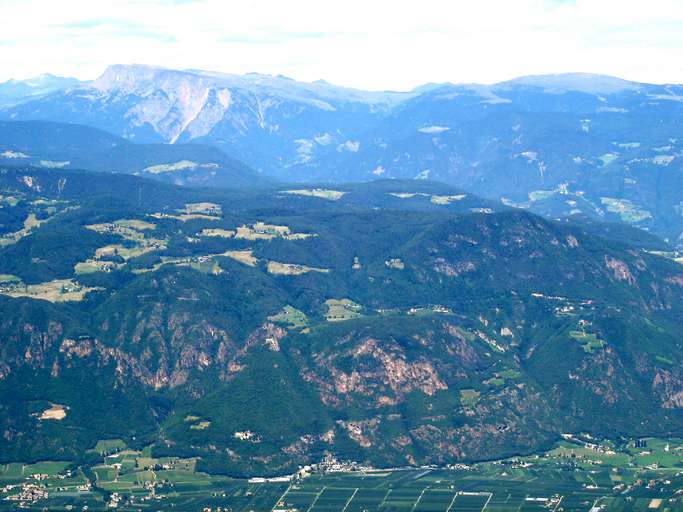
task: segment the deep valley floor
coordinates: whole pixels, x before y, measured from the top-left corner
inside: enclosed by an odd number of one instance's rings
[[[446,468],[426,467],[421,468],[373,469],[353,463],[328,460],[303,468],[295,475],[271,478],[236,479],[196,472],[194,459],[181,459],[176,457],[152,458],[147,451],[129,450],[121,440],[101,440],[92,451],[93,464],[81,466],[64,462],[16,463],[0,466],[0,510],[32,509],[37,510],[200,510],[245,512],[249,511],[332,512],[394,511],[398,512],[561,511],[668,511],[683,510],[683,440],[653,438],[620,442],[598,441],[588,435],[567,436],[547,453],[468,465],[457,465]]]

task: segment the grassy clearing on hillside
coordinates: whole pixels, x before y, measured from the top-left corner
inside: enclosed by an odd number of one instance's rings
[[[630,201],[626,199],[620,199],[608,197],[600,197],[601,201],[608,211],[619,215],[624,222],[631,223],[637,223],[652,218],[651,212],[647,210],[639,208]]]
[[[417,192],[413,193],[402,192],[400,193],[390,193],[388,194],[401,199],[410,199],[416,197],[423,197],[428,198],[432,204],[441,205],[447,205],[453,202],[463,200],[466,196],[465,194],[449,195],[435,195],[424,193]]]
[[[254,240],[270,240],[276,238],[282,238],[286,240],[299,240],[312,237],[317,235],[305,233],[292,233],[289,226],[268,224],[259,221],[251,225],[243,225],[237,228],[235,238],[239,239]]]
[[[252,250],[237,250],[235,251],[227,251],[219,255],[221,256],[228,257],[246,265],[253,267],[257,265],[258,259],[252,255]]]
[[[187,203],[184,208],[176,210],[176,213],[171,214],[160,212],[149,214],[150,217],[158,219],[172,219],[187,222],[193,220],[202,220],[219,221],[222,214],[221,206],[215,203],[205,202],[201,202],[199,203]]]
[[[328,309],[325,317],[328,322],[344,321],[360,317],[361,316],[362,306],[346,298],[341,299],[329,299],[324,302]]]
[[[145,221],[133,219],[121,219],[110,223],[91,224],[84,227],[88,229],[103,234],[118,236],[129,242],[130,246],[122,244],[112,244],[98,248],[95,252],[94,260],[100,260],[115,257],[119,257],[125,260],[135,258],[147,253],[166,249],[168,240],[148,237],[145,232],[156,228],[156,224]],[[110,271],[114,268],[120,268],[110,264],[94,263],[91,259],[76,265],[76,273],[90,273],[100,271]]]
[[[182,222],[186,222],[194,220],[204,220],[217,221],[221,218],[210,215],[202,214],[193,214],[183,213],[177,214],[155,213],[151,213],[150,217],[158,219],[171,219],[178,220]]]
[[[95,253],[95,259],[99,259],[115,257],[119,257],[125,260],[129,260],[151,252],[160,251],[167,249],[167,241],[159,239],[144,239],[132,247],[128,247],[122,244],[111,244],[97,249]]]
[[[181,212],[190,214],[194,214],[199,213],[209,215],[215,215],[220,216],[222,213],[222,207],[218,204],[210,202],[199,202],[197,203],[186,203],[184,210],[178,210]]]
[[[0,194],[0,205],[13,207],[17,205],[18,204],[20,200],[20,196],[12,195],[6,195]]]
[[[424,193],[410,193],[402,192],[400,193],[390,192],[389,195],[402,199],[407,199],[415,197],[428,197],[431,195]]]
[[[148,230],[152,230],[156,228],[156,224],[142,220],[136,219],[121,219],[114,222],[115,225],[123,228],[127,228],[140,231]]]
[[[132,273],[139,274],[156,271],[164,266],[171,265],[185,267],[189,267],[193,269],[206,274],[217,275],[224,272],[216,258],[223,257],[230,258],[252,267],[256,265],[258,261],[252,254],[252,250],[245,250],[241,251],[228,251],[221,253],[210,254],[198,256],[179,257],[161,256],[161,261],[150,267],[144,268],[134,269]]]
[[[272,274],[277,275],[291,275],[295,276],[311,272],[328,273],[329,269],[310,267],[305,265],[284,263],[273,261],[269,261],[267,264],[267,271]]]
[[[124,264],[116,263],[111,261],[101,260],[89,259],[85,261],[77,263],[74,268],[75,275],[91,274],[97,272],[110,272],[114,270],[122,268]]]
[[[531,202],[541,201],[550,198],[558,192],[555,190],[536,190],[528,193],[528,197]]]
[[[432,195],[430,199],[431,203],[439,205],[447,205],[452,202],[459,201],[465,198],[467,196],[464,194],[458,194],[456,195]]]
[[[86,228],[99,233],[119,236],[127,240],[134,242],[139,242],[145,238],[143,231],[152,230],[156,228],[156,224],[140,220],[130,219],[121,219],[110,223],[106,223],[94,224],[85,226]]]
[[[245,225],[242,225],[236,229],[235,238],[239,239],[254,240],[270,240],[280,235],[280,232],[275,229],[271,230],[266,230],[264,226],[259,229]],[[279,228],[282,226],[272,226],[272,228]]]
[[[208,229],[203,229],[200,233],[201,236],[212,237],[227,238],[231,238],[235,236],[236,232],[235,230],[229,230],[218,228],[206,228]]]
[[[124,450],[128,447],[123,440],[119,439],[105,439],[98,441],[93,449],[95,452],[103,456],[109,454]]]
[[[520,378],[521,377],[521,373],[517,370],[511,369],[507,369],[497,373],[502,378],[511,380],[515,380]]]
[[[70,463],[65,461],[42,461],[30,464],[23,465],[22,474],[26,476],[30,475],[41,474],[56,475],[64,471]]]
[[[497,387],[501,387],[511,383],[517,380],[521,377],[521,373],[516,370],[511,369],[507,369],[499,372],[496,372],[493,377],[483,382],[485,384]]]
[[[182,160],[177,162],[165,164],[160,164],[147,167],[143,169],[143,172],[151,174],[160,174],[178,172],[188,170],[194,170],[198,168],[215,169],[219,167],[219,165],[214,163],[199,163],[188,160]]]
[[[569,331],[569,336],[578,341],[581,345],[583,349],[586,353],[593,353],[596,349],[601,349],[605,346],[605,342],[597,337],[595,334],[583,332],[584,331],[574,331]]]
[[[287,304],[279,313],[269,316],[268,319],[273,322],[286,324],[290,329],[301,329],[307,327],[309,324],[309,319],[303,312]]]
[[[38,417],[39,420],[55,420],[60,421],[66,417],[68,408],[62,405],[58,404],[52,404],[49,408],[43,411]]]
[[[480,396],[480,392],[473,389],[464,389],[460,391],[460,400],[462,405],[466,407],[473,407],[478,401]]]
[[[346,193],[346,192],[334,190],[315,188],[317,189],[303,189],[289,190],[283,191],[283,193],[297,195],[319,198],[329,200],[336,201],[342,198]]]
[[[606,166],[618,159],[619,155],[618,153],[606,153],[598,157],[598,158],[602,163],[603,166]]]
[[[26,284],[14,281],[0,284],[0,294],[14,298],[25,297],[33,299],[44,300],[52,302],[58,302],[79,301],[83,300],[88,293],[103,289],[98,287],[88,287],[81,285],[72,279],[62,279],[43,283],[35,284]]]
[[[74,209],[76,207],[68,207],[60,211],[55,210],[52,206],[49,210],[43,210],[48,214],[48,218],[38,219],[36,213],[29,213],[23,223],[23,228],[15,232],[5,234],[0,237],[0,248],[5,246],[14,244],[31,233],[31,232],[50,220],[57,214]]]
[[[135,269],[132,273],[141,274],[158,270],[162,267],[167,265],[171,265],[183,267],[189,267],[193,269],[206,274],[217,275],[222,273],[223,271],[217,262],[215,261],[214,256],[220,256],[218,255],[208,255],[204,256],[195,256],[178,258],[172,257],[162,256],[160,262],[148,268]]]

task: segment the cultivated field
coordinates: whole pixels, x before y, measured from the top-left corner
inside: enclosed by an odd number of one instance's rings
[[[275,315],[269,316],[268,319],[273,322],[286,324],[290,329],[303,329],[309,325],[309,319],[303,312],[287,304],[280,312]]]
[[[3,282],[0,286],[0,294],[15,298],[24,297],[34,299],[45,300],[51,302],[58,302],[79,301],[83,300],[88,293],[94,291],[102,289],[95,287],[88,287],[81,285],[72,279],[62,279],[36,284],[25,284],[19,281]]]
[[[620,199],[608,197],[601,197],[601,201],[608,211],[619,215],[624,222],[633,223],[637,223],[647,219],[651,219],[653,215],[649,211],[639,208],[630,201],[626,199]]]
[[[23,226],[20,230],[0,236],[0,247],[2,247],[16,243],[21,239],[29,235],[33,231],[48,221],[58,213],[55,207],[51,206],[44,211],[48,213],[48,217],[41,219],[37,217],[36,213],[29,213],[23,222]],[[67,208],[61,211],[66,211],[70,209]]]
[[[234,237],[237,232],[233,230],[229,230],[218,228],[206,228],[208,229],[203,229],[200,233],[201,236],[211,237],[230,238]]]
[[[97,272],[109,272],[121,268],[123,264],[105,260],[88,259],[87,261],[79,262],[74,266],[74,271],[76,275],[89,274]]]
[[[609,511],[682,511],[683,465],[681,439],[648,439],[617,446],[608,441],[598,441],[586,436],[570,437],[545,454],[449,468],[417,468],[390,470],[357,469],[340,471],[328,466],[301,478],[267,480],[262,478],[246,480],[197,472],[196,458],[154,457],[149,449],[129,450],[122,440],[111,439],[99,441],[93,450],[103,459],[89,468],[62,462],[0,464],[0,510],[18,509],[19,502],[13,499],[22,492],[30,498],[25,504],[31,509],[68,510],[108,510],[115,504],[119,510],[202,510],[244,512],[298,511],[303,512],[444,512]],[[197,416],[188,416],[184,420],[201,430],[204,420]]]
[[[199,203],[187,203],[184,208],[176,210],[176,212],[172,214],[160,212],[149,214],[151,218],[162,219],[173,219],[185,222],[193,220],[204,220],[219,221],[222,213],[221,206],[214,203],[203,202]]]
[[[235,251],[227,251],[221,254],[221,255],[235,260],[246,265],[253,267],[258,263],[258,259],[254,257],[251,250],[237,250]]]
[[[125,240],[128,244],[112,244],[96,249],[94,259],[99,260],[118,256],[126,261],[150,252],[164,250],[167,245],[168,240],[149,237],[146,232],[155,229],[157,225],[145,221],[130,219],[122,219],[113,222],[89,225],[85,227],[98,233],[119,236]],[[88,261],[76,265],[76,272],[85,273],[100,271],[96,266]],[[101,266],[102,271],[110,271],[113,267],[105,265]]]
[[[236,228],[235,239],[258,240],[271,240],[275,238],[282,238],[286,240],[300,240],[312,237],[317,235],[306,233],[294,233],[288,226],[269,224],[260,221],[250,225],[243,225]]]

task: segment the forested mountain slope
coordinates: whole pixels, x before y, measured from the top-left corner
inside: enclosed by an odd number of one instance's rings
[[[254,186],[270,181],[239,161],[226,155],[215,147],[198,144],[137,144],[125,139],[88,126],[40,121],[10,121],[0,123],[0,164],[31,165],[51,169],[86,169],[100,171],[130,173],[180,185],[197,186],[214,186],[228,188]]]
[[[154,454],[198,455],[200,469],[233,474],[281,473],[329,453],[378,465],[426,464],[492,458],[546,447],[565,431],[585,431],[604,436],[682,433],[683,379],[681,368],[683,269],[679,264],[613,239],[496,204],[445,185],[408,180],[333,186],[282,185],[256,191],[186,189],[129,175],[54,169],[4,167],[0,172],[0,393],[6,398],[0,406],[0,450],[3,460],[83,458],[99,439],[122,438],[132,446],[151,446]]]

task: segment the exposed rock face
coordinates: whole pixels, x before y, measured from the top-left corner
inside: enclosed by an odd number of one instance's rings
[[[87,338],[76,340],[65,338],[59,346],[60,359],[55,359],[52,368],[52,373],[58,376],[63,370],[83,364],[83,359],[90,359],[93,364],[98,367],[105,367],[111,364],[115,369],[115,374],[118,381],[123,384],[133,380],[157,389],[165,384],[159,381],[157,376],[162,371],[151,372],[134,357],[118,349],[106,346],[96,339]]]
[[[338,423],[347,433],[350,438],[363,448],[370,448],[373,444],[371,439],[375,434],[380,421],[377,417],[369,420],[355,421],[338,421]]]
[[[338,404],[355,395],[361,395],[374,400],[376,406],[395,404],[403,400],[406,394],[416,390],[431,396],[440,390],[448,389],[448,385],[442,379],[433,365],[425,359],[410,360],[401,346],[395,342],[382,342],[373,338],[364,338],[356,345],[341,352],[337,352],[324,356],[320,355],[315,359],[319,368],[318,372],[305,372],[303,377],[319,386],[323,401],[331,405]],[[351,363],[352,369],[346,371],[336,366],[346,360]],[[328,373],[330,377],[323,377],[323,373]]]
[[[176,143],[200,139],[230,146],[230,153],[260,169],[263,163],[286,167],[306,162],[329,147],[349,148],[344,152],[358,151],[358,143],[346,145],[351,135],[377,119],[393,105],[413,95],[409,93],[375,93],[348,89],[321,82],[303,83],[279,76],[248,74],[243,76],[194,70],[174,70],[142,65],[112,65],[96,80],[40,98],[15,106],[27,118],[35,118],[38,112],[43,114],[39,117],[94,126],[135,141]],[[329,130],[320,132],[320,121],[327,123]],[[273,155],[273,146],[283,149],[281,155]]]
[[[248,338],[244,346],[244,350],[247,350],[252,347],[261,344],[265,345],[271,350],[276,351],[280,351],[279,341],[288,334],[285,328],[277,326],[271,322],[266,322],[253,333]]]
[[[434,270],[450,277],[456,277],[467,272],[472,272],[476,269],[476,265],[470,261],[463,261],[453,264],[449,263],[443,258],[435,258]]]
[[[50,369],[51,375],[56,378],[65,370],[87,363],[99,368],[113,367],[117,381],[122,385],[135,382],[156,390],[186,385],[192,372],[217,371],[224,380],[244,369],[238,361],[252,346],[263,345],[272,350],[279,350],[279,340],[286,335],[287,331],[268,322],[251,334],[240,349],[224,331],[204,321],[193,323],[188,315],[171,315],[166,325],[169,331],[160,332],[157,319],[153,315],[142,320],[135,328],[131,342],[127,350],[107,345],[97,338],[83,337],[77,339],[61,337],[62,325],[54,322],[49,323],[47,331],[41,331],[33,325],[25,324],[22,331],[29,337],[21,358],[0,361],[0,380],[5,378],[16,368],[27,365],[35,369]],[[195,335],[195,344],[188,344],[185,340]],[[145,348],[140,351],[138,345],[142,343],[144,338]],[[162,337],[170,333],[170,340]],[[123,332],[116,337],[122,340]]]
[[[662,407],[669,409],[683,408],[683,379],[678,371],[673,372],[668,370],[660,369],[656,369],[652,384],[653,388],[662,398]]]
[[[54,322],[49,322],[46,332],[41,332],[32,325],[28,324],[24,324],[23,328],[24,334],[29,335],[29,341],[24,352],[24,361],[33,368],[37,368],[44,367],[50,350],[52,345],[62,332],[62,325]]]
[[[671,276],[666,279],[667,281],[668,282],[679,286],[683,286],[683,275],[674,275],[676,276]]]
[[[600,397],[605,404],[612,405],[621,399],[628,398],[628,388],[623,365],[611,348],[608,347],[603,350],[596,353],[593,357],[585,359],[582,365],[577,370],[577,379],[580,385],[592,393]]]
[[[631,271],[628,265],[624,262],[615,258],[605,255],[605,263],[608,269],[613,271],[614,278],[620,281],[626,281],[628,284],[633,285],[637,282]]]
[[[167,142],[174,143],[186,130],[194,137],[205,135],[222,119],[231,103],[230,93],[228,89],[217,87],[214,81],[191,73],[177,72],[145,66],[126,66],[116,65],[108,68],[105,73],[92,83],[91,88],[100,93],[102,100],[108,100],[111,95],[121,98],[133,96],[139,99],[123,114],[134,129],[148,125],[165,138]]]
[[[318,435],[309,434],[301,436],[295,441],[287,446],[283,447],[281,451],[288,456],[293,457],[302,457],[304,460],[312,446],[316,443],[321,441],[328,445],[332,445],[335,437],[335,430],[330,430]]]
[[[475,368],[482,363],[481,357],[469,341],[465,337],[462,330],[456,326],[445,322],[443,326],[444,331],[451,336],[447,339],[446,348],[449,354],[455,356],[455,360],[459,362],[466,368]],[[488,342],[490,340],[484,339]]]
[[[205,319],[195,317],[186,312],[174,312],[167,314],[160,305],[156,303],[151,310],[139,311],[136,315],[135,321],[131,330],[125,323],[114,335],[118,345],[131,354],[137,354],[136,358],[149,374],[153,374],[153,384],[155,388],[176,387],[186,383],[192,371],[203,371],[211,367],[221,366],[225,367],[237,351],[237,346],[225,329],[221,328]],[[104,325],[105,330],[112,330],[108,325]],[[187,343],[188,338],[194,342]]]

